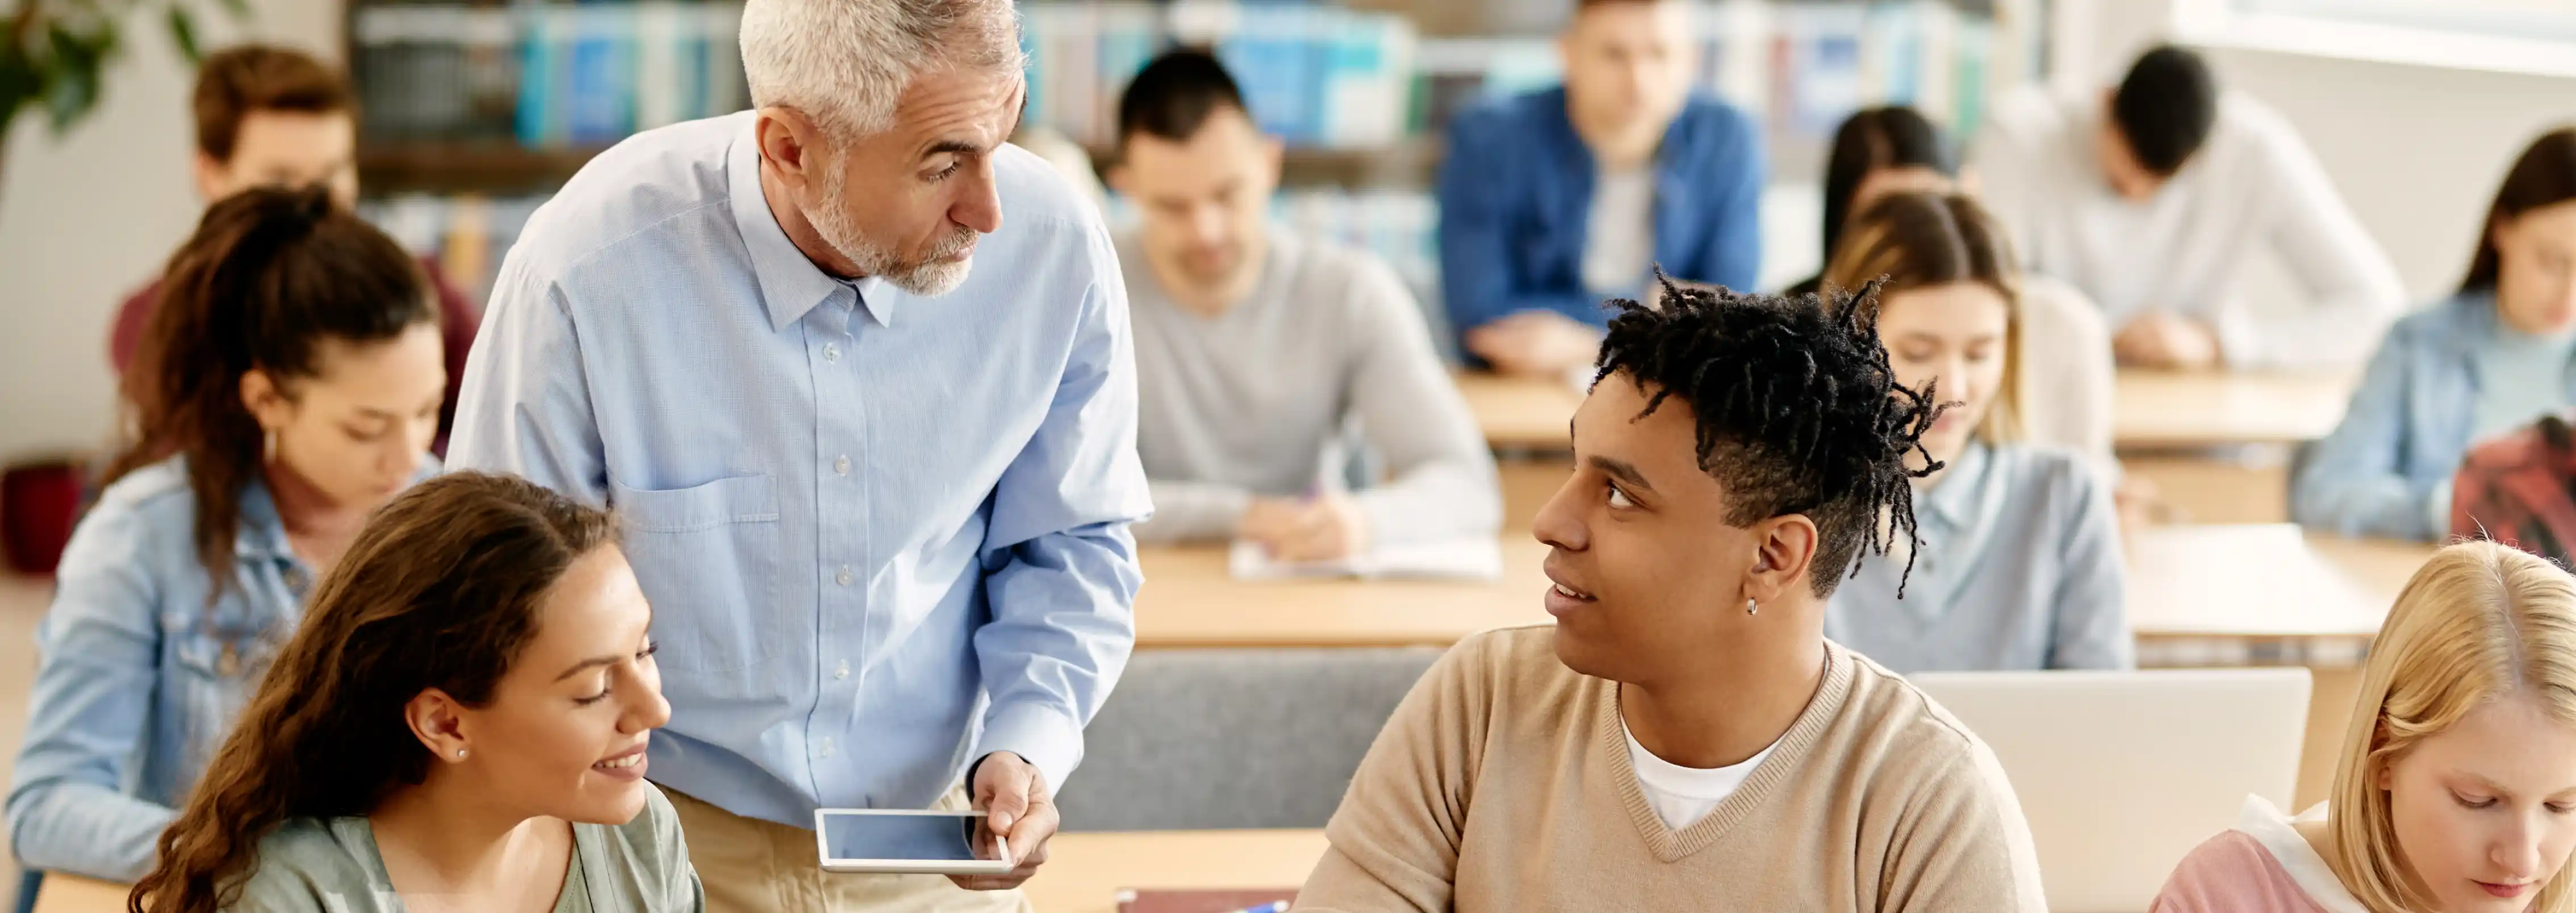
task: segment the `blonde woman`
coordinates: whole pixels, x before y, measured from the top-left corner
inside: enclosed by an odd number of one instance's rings
[[[2152,913],[2471,913],[2475,911],[2562,913],[2576,908],[2561,870],[2576,844],[2576,578],[2541,558],[2480,541],[2446,547],[2419,570],[2399,597],[2370,655],[2329,800],[2294,819],[2251,797],[2237,827],[2204,843],[2182,862],[2153,906]]]
[[[1976,202],[1956,194],[1908,193],[1885,197],[1852,220],[1825,275],[1825,284],[1846,289],[1881,281],[1876,325],[1898,383],[1950,404],[1910,458],[1922,544],[1909,576],[1900,563],[1866,564],[1833,593],[1825,618],[1826,635],[1895,671],[2123,668],[2133,664],[2115,512],[2094,464],[2075,452],[2025,441],[2021,433],[2021,291],[2002,232]]]

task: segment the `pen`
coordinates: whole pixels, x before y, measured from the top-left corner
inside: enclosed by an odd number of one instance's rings
[[[1236,911],[1232,913],[1285,913],[1291,907],[1287,901],[1275,901],[1270,903],[1262,904]]]

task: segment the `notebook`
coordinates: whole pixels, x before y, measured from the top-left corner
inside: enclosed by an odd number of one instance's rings
[[[1490,536],[1377,547],[1366,553],[1339,560],[1314,562],[1283,562],[1273,560],[1258,543],[1237,541],[1229,553],[1229,574],[1237,580],[1262,580],[1310,578],[1412,579],[1435,580],[1491,580],[1501,577],[1503,563],[1498,542]]]
[[[1277,902],[1294,902],[1296,889],[1269,889],[1159,890],[1122,890],[1117,897],[1119,913],[1231,913]]]

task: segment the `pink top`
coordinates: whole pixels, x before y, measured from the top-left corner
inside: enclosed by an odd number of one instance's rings
[[[2150,913],[2368,913],[2297,830],[2293,821],[2258,796],[2248,798],[2237,827],[2200,844],[2179,864],[2150,907]],[[2321,803],[2300,818],[2322,818],[2325,809]]]

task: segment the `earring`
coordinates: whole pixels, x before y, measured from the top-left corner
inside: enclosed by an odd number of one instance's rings
[[[1748,616],[1754,615],[1758,613],[1758,605],[1755,599],[1748,597],[1747,602],[1747,612]]]
[[[458,760],[464,760],[467,756],[467,750],[461,748],[455,753]]]
[[[262,456],[264,462],[272,461],[276,459],[278,435],[276,430],[272,428],[263,429],[263,445]]]

